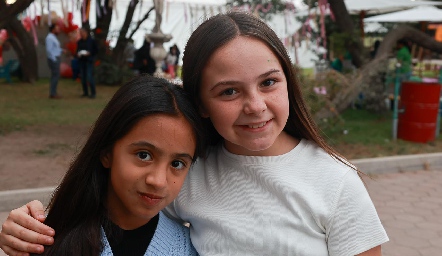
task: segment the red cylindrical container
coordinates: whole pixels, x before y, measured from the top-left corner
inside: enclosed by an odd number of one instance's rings
[[[399,107],[398,134],[398,138],[409,141],[425,143],[435,139],[436,130],[441,88],[441,84],[435,83],[424,83],[407,81],[402,83],[401,88],[401,95]]]

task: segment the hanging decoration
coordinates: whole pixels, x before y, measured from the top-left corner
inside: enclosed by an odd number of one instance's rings
[[[85,23],[87,19],[86,16],[86,4],[87,0],[84,0],[82,4],[82,22]]]
[[[166,2],[166,16],[165,14],[166,18],[165,20],[167,23],[168,19],[169,13],[170,4],[167,0]]]
[[[51,26],[52,25],[52,21],[50,17],[51,12],[50,5],[50,0],[47,0],[48,8],[48,19],[47,23],[48,21],[48,26]],[[43,11],[43,8],[42,9]]]
[[[183,10],[184,8],[184,17],[186,24],[188,21],[188,14],[187,16],[188,7],[189,7],[187,3],[183,3],[184,7]]]

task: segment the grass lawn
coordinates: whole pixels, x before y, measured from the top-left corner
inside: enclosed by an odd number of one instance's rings
[[[342,114],[342,119],[333,121],[331,124],[327,124],[323,130],[328,142],[340,152],[349,158],[379,157],[384,156],[412,154],[442,152],[442,134],[435,141],[427,143],[417,143],[405,141],[399,139],[395,141],[392,140],[392,113],[378,114],[374,114],[365,110],[349,109]]]
[[[81,125],[90,126],[96,119],[101,111],[117,89],[117,86],[97,86],[97,98],[93,99],[79,97],[82,94],[81,83],[66,79],[60,80],[57,91],[64,98],[60,99],[49,99],[49,83],[48,79],[41,79],[34,85],[15,81],[10,85],[0,79],[0,134],[4,134],[15,130],[19,130],[24,127],[49,124],[52,125]]]
[[[106,104],[118,88],[117,86],[97,86],[97,99],[80,98],[82,91],[80,82],[68,80],[61,80],[57,91],[64,97],[58,100],[48,99],[49,81],[41,78],[35,85],[27,84],[16,81],[8,85],[4,80],[0,80],[0,136],[10,132],[25,129],[29,130],[47,125],[52,125],[78,127],[90,127]],[[442,136],[433,142],[424,144],[408,142],[400,140],[392,141],[391,137],[392,121],[390,112],[382,115],[370,113],[364,110],[349,109],[342,114],[342,119],[329,121],[323,128],[323,132],[329,143],[345,156],[350,159],[421,153],[442,152]]]

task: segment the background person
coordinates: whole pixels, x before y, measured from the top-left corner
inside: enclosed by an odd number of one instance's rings
[[[81,76],[82,87],[83,91],[82,97],[96,98],[96,88],[94,78],[94,65],[95,57],[98,51],[97,44],[95,40],[91,36],[89,32],[86,28],[80,28],[80,39],[77,44],[77,53]],[[89,87],[90,89],[90,94],[89,91]]]
[[[60,30],[57,24],[52,24],[49,28],[49,32],[45,40],[45,44],[47,56],[48,65],[50,69],[51,73],[50,81],[49,98],[54,99],[58,99],[62,97],[57,94],[57,89],[58,83],[60,76],[60,65],[61,55],[63,51],[57,38],[58,33],[59,34]]]
[[[397,61],[400,65],[399,72],[401,81],[405,81],[410,79],[411,78],[412,70],[411,65],[412,59],[411,54],[408,47],[407,46],[407,42],[403,39],[398,41],[397,46],[398,51],[397,49],[396,57]]]
[[[139,49],[135,51],[134,63],[134,67],[137,71],[138,69],[139,74],[148,73],[146,74],[153,75],[154,73],[156,68],[155,61],[151,56],[150,54],[150,50],[151,46],[149,41],[145,40],[143,44]]]

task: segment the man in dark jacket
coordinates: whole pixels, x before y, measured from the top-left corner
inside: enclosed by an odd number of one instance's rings
[[[154,74],[156,68],[155,61],[150,55],[150,42],[146,40],[144,40],[142,47],[135,51],[134,67],[140,74],[145,73],[152,75]]]
[[[77,55],[79,60],[79,64],[80,68],[83,93],[82,97],[86,97],[95,98],[96,94],[96,90],[95,85],[93,73],[94,67],[95,56],[96,56],[98,50],[97,45],[94,39],[90,35],[89,31],[83,27],[80,31],[80,35],[81,37],[77,44]],[[90,93],[89,95],[88,88],[88,83],[90,88]]]

